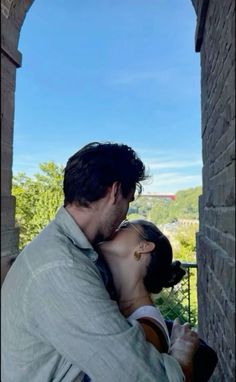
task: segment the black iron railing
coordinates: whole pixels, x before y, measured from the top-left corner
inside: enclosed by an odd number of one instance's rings
[[[197,263],[182,263],[182,267],[185,269],[186,273],[182,280],[178,284],[172,288],[166,289],[157,295],[153,295],[153,299],[156,306],[158,306],[165,319],[173,320],[177,317],[179,317],[181,322],[189,322],[193,328],[197,326],[197,293],[196,289],[197,271]]]

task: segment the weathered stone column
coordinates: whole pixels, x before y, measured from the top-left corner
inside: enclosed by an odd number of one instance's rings
[[[203,179],[203,191],[199,201],[200,227],[197,237],[198,293],[198,301],[199,333],[217,352],[219,360],[217,368],[211,381],[220,382],[234,382],[235,352],[234,334],[235,302],[235,181],[235,30],[235,4],[233,0],[195,0],[195,7],[198,17],[196,36],[196,50],[201,52],[201,85],[202,133]]]
[[[10,266],[11,260],[16,256],[18,249],[18,230],[15,226],[15,198],[11,195],[12,179],[13,136],[14,116],[14,103],[15,95],[16,69],[21,66],[21,53],[17,50],[20,30],[26,13],[33,1],[22,1],[6,0],[1,2],[1,20],[2,24],[1,45],[1,139],[1,229],[1,284],[4,279],[6,274]]]

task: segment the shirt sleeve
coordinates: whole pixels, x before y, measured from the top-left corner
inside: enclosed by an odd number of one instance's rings
[[[133,382],[141,381],[146,382],[158,381],[163,382],[182,382],[184,378],[181,368],[176,360],[172,357],[158,352],[150,343],[146,342],[143,331],[137,322],[129,323],[120,313],[117,303],[111,300],[105,288],[98,272],[93,266],[55,266],[40,270],[30,281],[24,299],[26,320],[34,326],[38,335],[49,343],[63,356],[73,364],[81,368],[93,381],[100,382],[112,381]],[[174,379],[170,379],[170,375],[174,375]]]

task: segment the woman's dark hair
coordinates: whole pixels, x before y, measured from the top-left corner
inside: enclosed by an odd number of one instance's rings
[[[146,274],[144,278],[144,284],[146,288],[149,293],[159,293],[163,287],[167,288],[172,287],[178,283],[186,273],[181,267],[181,261],[176,261],[172,262],[173,257],[171,244],[166,236],[152,223],[148,221],[142,220],[135,220],[135,224],[137,224],[141,227],[143,234],[146,240],[154,243],[155,247],[151,253],[151,259],[149,265],[148,265]]]
[[[139,193],[143,190],[140,182],[146,179],[145,170],[145,166],[134,151],[128,145],[107,142],[107,143],[92,142],[86,145],[72,156],[68,161],[64,171],[64,181],[63,185],[64,195],[64,205],[75,202],[80,205],[88,207],[90,203],[100,199],[105,195],[107,188],[115,182],[119,182],[121,186],[121,190],[124,197],[127,197],[132,190],[137,188]]]

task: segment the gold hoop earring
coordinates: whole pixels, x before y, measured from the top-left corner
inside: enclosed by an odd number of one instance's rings
[[[134,257],[136,261],[139,261],[141,258],[141,254],[135,251],[134,253]]]

